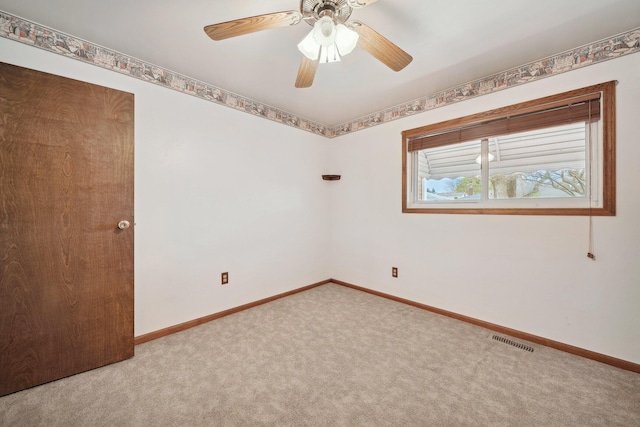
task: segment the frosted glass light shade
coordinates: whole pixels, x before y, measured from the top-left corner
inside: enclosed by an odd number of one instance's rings
[[[313,30],[297,45],[300,52],[304,54],[305,56],[311,60],[316,60],[319,56],[321,46],[317,44],[314,38]]]
[[[331,18],[326,16],[321,18],[314,24],[314,28],[309,33],[298,45],[298,50],[311,60],[320,60],[320,62],[333,62],[340,61],[341,57],[351,52],[356,47],[358,40],[359,34],[342,24],[335,24]]]
[[[350,29],[341,23],[336,26],[336,34],[335,43],[339,52],[342,56],[346,55],[353,51],[357,44],[359,37],[358,33]]]
[[[319,45],[324,46],[330,46],[334,44],[336,39],[336,26],[332,19],[327,16],[323,16],[314,24],[314,28],[312,31],[315,40]]]

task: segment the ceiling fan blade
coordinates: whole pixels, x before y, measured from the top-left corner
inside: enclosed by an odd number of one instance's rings
[[[406,67],[413,59],[410,55],[376,31],[359,21],[351,21],[350,27],[359,34],[358,45],[394,71],[399,71]]]
[[[302,61],[300,65],[295,85],[296,88],[305,88],[310,87],[313,83],[318,65],[319,65],[319,60],[312,60],[303,55]]]
[[[217,41],[250,33],[269,29],[297,25],[302,19],[302,14],[297,11],[285,11],[280,12],[255,16],[225,22],[206,26],[204,30],[210,38]]]

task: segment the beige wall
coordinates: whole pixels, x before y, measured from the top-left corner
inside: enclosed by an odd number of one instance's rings
[[[637,78],[640,55],[631,55],[329,140],[8,40],[0,38],[0,60],[135,93],[136,102],[136,336],[323,280],[331,277],[640,364],[640,233],[638,192],[640,148],[640,82]],[[594,219],[595,262],[586,257],[588,246],[588,218],[579,217],[427,215],[401,214],[401,130],[408,129],[614,79],[618,79],[618,216]],[[322,173],[342,173],[342,181],[326,182],[319,179]],[[230,271],[230,285],[219,284],[221,271]],[[391,266],[399,267],[399,278],[391,279]]]
[[[640,364],[640,235],[638,183],[640,179],[640,119],[640,82],[637,77],[640,66],[640,55],[636,54],[477,98],[342,137],[332,143],[331,154],[335,172],[344,176],[332,193],[332,274],[334,278],[472,317]],[[611,80],[619,80],[617,91],[618,172],[617,176],[618,216],[593,218],[596,262],[588,259],[588,219],[583,217],[498,216],[401,214],[401,131]],[[399,278],[391,278],[391,266],[399,267]]]
[[[326,250],[329,245],[328,205],[330,184],[321,179],[321,175],[328,172],[330,146],[325,138],[282,125],[12,41],[0,38],[0,61],[10,63],[135,93],[135,334],[140,335],[261,299],[327,279],[331,274]],[[221,272],[229,272],[230,284],[221,287],[220,278]]]

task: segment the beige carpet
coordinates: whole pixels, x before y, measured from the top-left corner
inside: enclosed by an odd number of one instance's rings
[[[640,426],[640,375],[532,344],[533,353],[491,339],[493,332],[331,283],[193,328],[137,347],[134,359],[0,398],[0,426],[13,426],[377,426]]]

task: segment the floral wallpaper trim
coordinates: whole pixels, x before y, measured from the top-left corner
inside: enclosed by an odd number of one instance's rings
[[[0,11],[0,36],[136,78],[254,115],[329,138],[336,137],[476,97],[623,56],[640,51],[640,28],[636,29],[492,75],[352,120],[336,126],[330,127],[225,90],[109,49],[46,27],[16,16]]]
[[[501,90],[577,69],[633,53],[640,52],[640,27],[633,30],[557,54],[517,67],[467,83],[421,98],[355,119],[331,128],[326,136],[334,137],[343,135],[391,121]]]
[[[238,110],[320,135],[325,136],[329,133],[329,128],[321,124],[194,79],[75,37],[13,15],[0,11],[0,37],[21,42],[51,52],[136,78]]]

